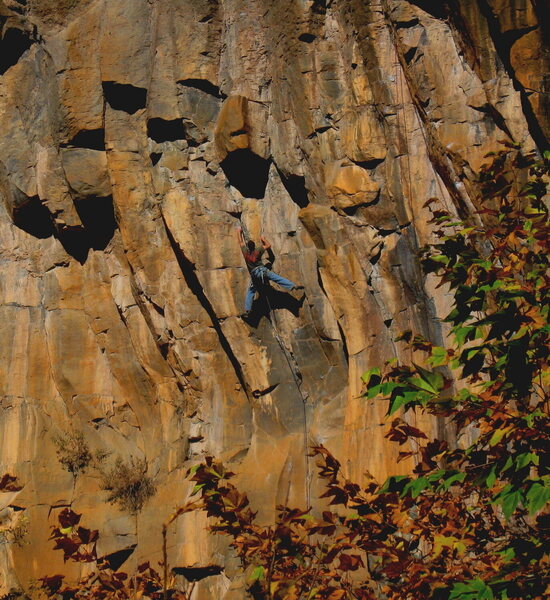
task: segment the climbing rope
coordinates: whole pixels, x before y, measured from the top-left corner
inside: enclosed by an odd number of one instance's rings
[[[396,72],[397,94],[400,110],[397,111],[397,126],[399,131],[401,129],[399,115],[401,113],[403,114],[404,146],[405,154],[407,162],[408,184],[408,200],[410,205],[412,202],[412,183],[411,170],[410,153],[408,141],[408,132],[406,108],[404,100],[403,80],[404,74],[398,59],[397,49],[394,43],[395,60]],[[412,215],[412,206],[411,208],[411,217]]]
[[[269,300],[269,295],[265,293],[265,297],[269,312],[269,316],[268,320],[272,328],[275,337],[284,355],[293,379],[299,394],[302,401],[303,419],[304,454],[305,476],[305,492],[306,508],[311,507],[310,490],[310,471],[309,462],[310,458],[308,450],[308,436],[307,411],[307,395],[301,390],[301,382],[299,378],[289,352],[279,333],[273,308]],[[247,242],[250,238],[248,231],[245,225],[241,222],[241,228]],[[265,283],[262,278],[262,282]]]
[[[275,313],[269,301],[268,295],[266,293],[266,299],[269,310],[270,318],[268,319],[270,323],[276,338],[288,364],[290,370],[295,384],[302,401],[303,419],[304,453],[305,479],[305,492],[306,508],[311,507],[310,494],[310,470],[309,465],[308,438],[307,411],[307,397],[301,389],[301,383],[289,357],[289,352],[279,334],[276,322]]]
[[[395,55],[395,59],[397,90],[397,98],[400,106],[403,112],[405,148],[408,164],[409,201],[412,197],[411,191],[412,183],[410,163],[410,154],[408,146],[408,131],[406,110],[404,96],[403,79],[405,79],[411,99],[411,105],[414,105],[413,98],[413,93],[410,87],[410,83],[406,75],[407,66],[405,60],[398,54],[397,45],[398,36],[395,24],[390,15],[390,4],[388,0],[381,0],[380,6],[384,13],[387,26],[390,31]],[[444,189],[440,177],[436,171],[434,171],[435,179],[440,191],[442,202],[449,190]],[[430,147],[422,118],[418,117],[419,128],[424,140],[426,150]],[[398,112],[397,123],[398,129],[401,129]]]

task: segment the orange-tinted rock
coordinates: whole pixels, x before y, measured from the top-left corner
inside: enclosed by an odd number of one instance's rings
[[[249,147],[249,141],[247,117],[247,100],[244,96],[230,96],[223,104],[217,120],[216,127],[214,133],[216,143],[222,158],[232,151]]]
[[[327,184],[327,193],[337,208],[348,208],[362,204],[373,202],[380,190],[380,184],[373,180],[367,170],[356,165],[343,166],[337,165],[330,165],[328,169]]]
[[[421,273],[417,249],[434,239],[426,199],[437,195],[449,211],[473,212],[477,195],[476,170],[500,139],[509,137],[531,149],[548,133],[546,83],[548,51],[538,15],[527,0],[476,2],[391,1],[384,6],[359,0],[334,0],[319,10],[322,3],[206,0],[28,1],[0,0],[4,44],[9,30],[21,43],[0,48],[0,227],[2,274],[0,285],[0,470],[16,474],[25,485],[19,493],[0,497],[0,519],[12,520],[16,511],[29,519],[28,545],[0,544],[0,595],[29,588],[32,579],[62,571],[74,579],[79,571],[50,548],[49,529],[63,505],[83,513],[85,525],[101,530],[100,551],[126,557],[122,568],[130,571],[143,560],[161,560],[161,523],[190,493],[185,470],[208,454],[225,459],[265,521],[283,500],[302,505],[320,489],[306,445],[323,442],[341,459],[346,475],[360,480],[367,470],[380,479],[408,468],[384,437],[384,404],[361,398],[361,373],[394,357],[409,359],[393,341],[399,332],[413,328],[441,343],[446,335],[440,320],[449,310],[450,296]],[[189,514],[169,530],[169,559],[171,567],[221,566],[224,571],[199,581],[195,594],[203,600],[235,600],[243,597],[241,576],[224,541],[206,534],[204,515]],[[305,294],[277,289],[257,301],[250,321],[241,319],[249,276],[235,237],[239,225],[257,242],[262,234],[273,244],[273,270],[305,287]],[[136,517],[107,502],[99,474],[118,459],[143,458],[158,490]],[[58,461],[53,436],[73,429],[82,432],[90,450],[113,453],[74,478]]]

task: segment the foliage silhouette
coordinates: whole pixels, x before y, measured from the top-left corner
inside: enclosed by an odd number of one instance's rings
[[[148,562],[141,563],[131,578],[126,572],[112,569],[107,557],[97,556],[97,543],[100,532],[83,527],[80,523],[82,515],[76,513],[67,507],[58,514],[58,527],[53,527],[50,539],[55,540],[54,548],[63,551],[65,561],[80,563],[92,563],[92,568],[75,583],[66,582],[64,575],[58,574],[41,578],[38,582],[38,590],[48,599],[79,600],[90,599],[113,600],[128,600],[138,598],[157,600],[190,600],[194,584],[183,586],[187,589],[176,589],[174,576],[165,580]]]

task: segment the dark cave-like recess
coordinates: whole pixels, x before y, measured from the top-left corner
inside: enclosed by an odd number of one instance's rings
[[[133,86],[128,84],[121,84],[110,81],[104,81],[102,84],[105,98],[107,102],[113,109],[123,111],[132,114],[146,107],[147,95],[147,89]]]
[[[167,120],[160,118],[153,118],[148,120],[147,127],[148,137],[159,143],[170,141],[182,140],[185,139],[185,128],[181,119]]]
[[[90,130],[81,130],[70,140],[67,146],[72,147],[90,149],[100,151],[105,151],[105,132],[103,128]]]
[[[52,222],[51,215],[46,206],[43,205],[38,196],[30,198],[13,210],[13,221],[16,226],[33,236],[40,239],[44,239],[53,235],[55,230]]]
[[[248,149],[239,149],[229,153],[225,159],[219,164],[225,174],[230,185],[236,188],[244,197],[260,199],[265,196],[265,191],[267,186],[271,161],[263,158]]]
[[[34,42],[28,32],[14,27],[6,30],[0,42],[0,75],[4,74],[9,68],[17,63],[21,57],[31,46]]]

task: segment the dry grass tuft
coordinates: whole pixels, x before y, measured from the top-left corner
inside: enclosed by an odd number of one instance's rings
[[[62,433],[53,437],[52,440],[56,447],[56,451],[58,459],[65,468],[74,475],[84,472],[92,460],[92,455],[82,432],[80,431],[71,431]]]
[[[155,494],[156,488],[152,479],[146,475],[147,465],[145,460],[131,457],[127,463],[119,456],[115,462],[112,468],[102,472],[101,488],[109,493],[107,500],[112,503],[117,503],[122,509],[132,513],[136,513],[140,511],[149,498]]]

